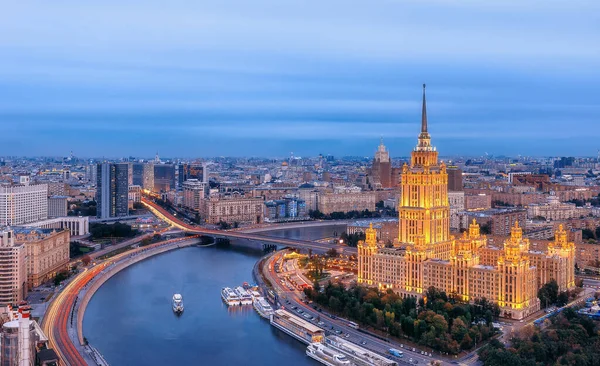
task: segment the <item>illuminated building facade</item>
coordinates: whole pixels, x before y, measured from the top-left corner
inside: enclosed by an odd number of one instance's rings
[[[438,162],[438,153],[431,144],[427,128],[425,93],[423,99],[422,124],[417,146],[412,153],[410,166],[404,164],[401,182],[402,194],[399,205],[399,234],[393,248],[386,248],[378,242],[376,230],[371,227],[365,231],[366,239],[358,243],[358,282],[384,289],[391,289],[404,297],[413,296],[420,297],[431,286],[466,301],[484,297],[500,306],[502,316],[521,319],[539,310],[540,304],[537,294],[538,289],[551,279],[556,279],[561,291],[574,287],[574,244],[568,241],[566,232],[561,226],[556,230],[554,243],[549,244],[545,252],[530,250],[528,239],[523,238],[523,233],[517,222],[511,227],[510,235],[500,248],[490,247],[486,236],[481,234],[479,225],[474,221],[459,239],[450,235],[450,211],[448,193],[448,177],[445,164]]]
[[[39,286],[43,283],[55,277],[61,271],[67,269],[69,261],[70,232],[67,230],[48,229],[32,227],[13,227],[15,243],[24,244],[27,257],[27,283],[29,289]]]

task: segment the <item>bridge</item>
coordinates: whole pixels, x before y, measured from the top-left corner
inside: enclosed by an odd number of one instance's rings
[[[196,226],[190,225],[181,220],[154,202],[144,197],[141,202],[155,215],[159,218],[165,221],[171,225],[189,233],[203,235],[218,238],[249,240],[278,245],[282,245],[300,249],[307,249],[318,252],[325,252],[330,249],[335,248],[339,253],[343,253],[348,255],[357,253],[357,249],[337,244],[301,240],[276,237],[272,237],[251,233],[238,231],[220,230],[209,229]]]

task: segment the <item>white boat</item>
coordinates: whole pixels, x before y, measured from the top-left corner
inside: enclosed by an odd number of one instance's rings
[[[235,289],[235,291],[238,296],[240,300],[241,305],[249,305],[253,304],[252,297],[243,287],[239,286]]]
[[[240,299],[238,295],[237,295],[235,291],[228,287],[226,287],[222,289],[221,296],[224,302],[229,306],[233,306],[240,305]]]
[[[270,319],[270,317],[273,313],[273,309],[269,303],[268,304],[267,300],[262,297],[258,297],[254,299],[253,305],[255,309],[259,314],[261,316],[264,318]]]
[[[178,314],[182,313],[184,309],[182,294],[174,294],[173,296],[172,303],[172,307],[174,312]]]
[[[307,348],[306,353],[308,356],[323,364],[329,366],[350,365],[350,361],[344,354],[340,353],[333,349],[321,343],[311,343]]]

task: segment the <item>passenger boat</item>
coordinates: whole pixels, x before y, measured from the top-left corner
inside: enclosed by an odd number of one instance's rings
[[[237,295],[235,291],[228,287],[224,287],[226,288],[222,288],[221,295],[222,298],[225,303],[229,306],[233,306],[240,305],[240,299],[238,295]]]
[[[262,297],[258,297],[254,299],[253,305],[255,309],[261,317],[265,318],[270,319],[270,317],[273,313],[273,309],[269,303]]]
[[[323,364],[330,366],[350,365],[350,361],[344,354],[340,353],[324,344],[320,343],[312,343],[307,346],[306,354],[310,357]]]
[[[172,301],[172,305],[173,311],[177,314],[181,314],[184,310],[183,299],[181,294],[174,294],[173,297]]]
[[[240,304],[243,305],[250,305],[253,303],[251,294],[239,285],[235,290],[235,292],[238,296],[240,300]]]

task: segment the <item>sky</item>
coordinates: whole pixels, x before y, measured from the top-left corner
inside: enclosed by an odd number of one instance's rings
[[[427,83],[429,131],[441,155],[464,155],[595,156],[600,148],[600,1],[448,0],[313,0],[93,1],[3,1],[0,21],[0,156],[67,156],[71,151],[78,157],[151,157],[158,151],[162,157],[257,156],[272,157],[326,154],[361,156],[373,155],[382,136],[392,156],[407,156],[415,144],[420,125],[422,83]]]

